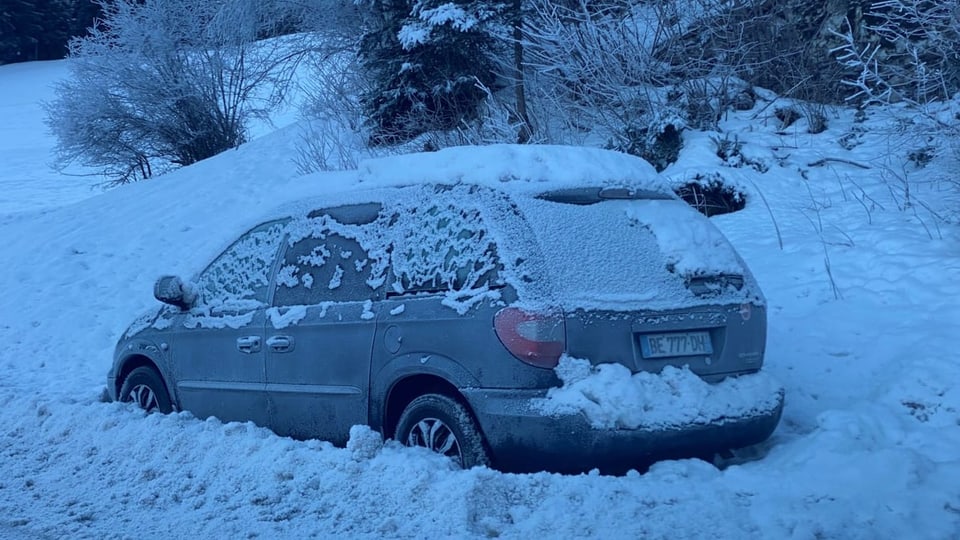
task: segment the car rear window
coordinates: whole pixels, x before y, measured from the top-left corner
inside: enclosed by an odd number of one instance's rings
[[[719,274],[741,274],[745,272],[735,252],[713,225],[682,202],[674,199],[638,200],[622,198],[603,200],[588,204],[560,202],[535,198],[522,200],[519,204],[542,252],[545,273],[555,282],[557,299],[566,308],[618,310],[680,308],[703,303],[687,286],[689,279],[698,275]],[[743,301],[747,290],[724,292],[738,298],[712,298],[722,302]]]

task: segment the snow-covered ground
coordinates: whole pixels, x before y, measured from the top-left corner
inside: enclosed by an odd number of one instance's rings
[[[723,165],[708,134],[687,133],[682,159],[665,173],[677,181],[716,171],[751,195],[744,212],[713,218],[751,266],[767,296],[770,312],[766,370],[786,386],[787,402],[781,427],[750,461],[721,470],[697,460],[659,462],[646,473],[619,477],[504,474],[486,469],[452,470],[443,459],[420,450],[381,444],[371,432],[357,427],[346,450],[318,441],[296,442],[252,425],[195,419],[190,414],[144,415],[128,406],[99,402],[115,341],[138,314],[154,305],[152,283],[163,272],[190,276],[266,209],[317,191],[317,186],[296,177],[292,156],[300,135],[296,123],[202,163],[150,181],[106,191],[89,189],[94,180],[60,175],[50,170],[52,141],[45,131],[39,101],[51,97],[49,84],[66,73],[61,62],[0,66],[0,490],[0,537],[285,537],[732,538],[960,538],[960,238],[957,163],[943,154],[921,170],[905,159],[909,148],[894,145],[879,116],[857,125],[850,110],[831,115],[826,133],[806,135],[803,121],[780,133],[771,108],[732,115],[722,126],[744,143],[743,154],[766,165],[769,171]],[[848,151],[837,142],[860,126],[859,144]],[[907,177],[909,200],[890,171]]]

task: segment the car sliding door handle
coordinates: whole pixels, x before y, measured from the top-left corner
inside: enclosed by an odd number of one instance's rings
[[[270,351],[282,353],[292,351],[294,347],[294,340],[292,336],[279,335],[275,336],[272,336],[265,341]]]
[[[250,354],[258,352],[261,350],[261,338],[258,336],[245,336],[237,338],[237,348],[240,352]]]

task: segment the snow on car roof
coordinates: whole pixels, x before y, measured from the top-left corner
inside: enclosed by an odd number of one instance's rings
[[[614,151],[572,146],[548,145],[499,145],[452,147],[433,152],[400,155],[362,161],[358,167],[359,182],[368,186],[390,186],[429,183],[447,184],[454,183],[478,184],[516,192],[535,194],[546,189],[607,186],[627,187],[665,193],[672,192],[667,184],[650,164],[637,157]]]
[[[363,160],[354,171],[319,172],[302,178],[303,196],[292,203],[288,200],[262,217],[284,215],[341,205],[392,200],[396,195],[394,189],[411,186],[435,184],[464,184],[485,186],[516,195],[536,196],[548,191],[584,187],[623,187],[638,191],[656,192],[674,197],[669,184],[643,159],[616,151],[574,146],[545,145],[495,144],[497,145],[448,147],[435,152],[420,152]]]

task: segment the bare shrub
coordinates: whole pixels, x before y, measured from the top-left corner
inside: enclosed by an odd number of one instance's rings
[[[105,18],[84,37],[70,42],[70,78],[56,86],[56,99],[47,105],[48,125],[57,139],[57,164],[62,167],[75,163],[95,168],[113,182],[122,183],[151,176],[167,168],[188,165],[245,142],[247,123],[251,117],[263,115],[284,99],[292,73],[305,52],[287,37],[253,45],[259,35],[270,32],[276,15],[263,9],[263,4],[248,1],[118,0],[101,2]]]
[[[821,103],[807,102],[803,102],[799,105],[803,116],[807,121],[807,132],[811,134],[818,134],[826,131],[828,123],[827,120],[827,109],[825,105]]]
[[[801,114],[793,107],[779,107],[774,110],[774,115],[780,122],[779,129],[783,130],[789,127],[801,118]]]

